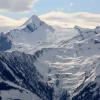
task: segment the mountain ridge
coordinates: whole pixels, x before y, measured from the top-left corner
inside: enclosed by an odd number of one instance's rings
[[[25,24],[18,29],[15,29],[10,31],[5,34],[1,33],[0,36],[0,85],[5,87],[3,89],[1,88],[2,95],[5,89],[8,89],[9,92],[12,93],[12,89],[17,94],[21,94],[21,97],[27,95],[27,90],[28,92],[28,96],[30,99],[28,100],[34,100],[34,97],[38,100],[82,100],[99,100],[100,95],[99,92],[99,88],[100,88],[99,84],[100,72],[99,73],[100,65],[100,28],[99,26],[94,29],[84,28],[78,27],[80,26],[76,26],[73,28],[66,28],[62,30],[62,29],[57,27],[55,28],[51,26],[48,25],[40,20],[39,20],[37,16],[34,16],[28,20]],[[5,96],[1,95],[2,99],[3,98]],[[25,92],[21,93],[21,91],[23,90]],[[17,99],[15,98],[9,97],[12,99]],[[33,96],[31,99],[32,94]],[[22,100],[24,100],[23,97]]]

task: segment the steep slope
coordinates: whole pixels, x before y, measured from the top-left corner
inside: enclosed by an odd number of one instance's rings
[[[23,88],[9,82],[10,83],[6,82],[0,82],[0,100],[10,100],[8,99],[13,100],[42,100],[35,94],[34,94],[26,89]]]
[[[85,71],[85,80],[82,84],[81,86],[80,84],[80,88],[79,86],[74,93],[72,100],[100,100],[100,71],[99,73],[100,67],[100,55],[95,56],[97,55],[93,56],[90,58],[90,57],[87,59],[86,60],[83,64],[84,66],[81,70],[81,71]]]
[[[52,98],[53,88],[48,85],[44,80],[41,75],[42,74],[39,74],[34,65],[34,62],[36,58],[36,56],[27,55],[23,53],[18,52],[6,53],[2,52],[1,54],[0,52],[0,86],[2,91],[4,86],[4,89],[10,90],[12,89],[17,90],[19,89],[15,87],[17,86],[13,86],[11,83],[16,84],[16,85],[26,89],[37,95],[39,97],[44,100],[52,100]],[[12,85],[10,87],[9,83],[10,84]],[[22,90],[24,89],[20,89],[18,90]]]
[[[12,45],[11,40],[8,39],[10,38],[8,38],[2,33],[0,33],[0,51],[4,51],[8,49],[12,49],[11,48]]]

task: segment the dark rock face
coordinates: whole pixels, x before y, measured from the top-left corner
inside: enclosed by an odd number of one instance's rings
[[[5,34],[1,33],[0,34],[0,51],[4,51],[10,49],[12,45],[11,41],[9,40]]]
[[[53,88],[51,87],[45,82],[44,81],[42,77],[36,69],[33,62],[34,62],[35,58],[34,60],[34,56],[29,55],[22,53],[18,52],[6,53],[2,52],[1,54],[0,52],[0,77],[4,80],[6,81],[7,80],[16,84],[20,86],[29,90],[39,96],[41,99],[46,100],[52,100]]]
[[[14,89],[18,89],[12,86],[9,86],[9,85],[3,82],[0,82],[0,90],[7,90]]]
[[[31,23],[26,26],[29,31],[32,32],[36,30],[38,28],[34,25],[36,24]]]
[[[74,100],[100,100],[100,84],[99,84],[95,82],[90,82],[90,83],[80,90],[79,90],[78,94],[77,94],[71,99]]]
[[[68,92],[67,91],[63,91],[61,96],[60,99],[61,100],[70,100],[70,96]]]

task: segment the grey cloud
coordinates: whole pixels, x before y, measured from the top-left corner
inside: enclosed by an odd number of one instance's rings
[[[27,11],[31,9],[32,5],[32,4],[36,3],[37,0],[0,0],[0,10],[6,10],[10,11],[17,12]]]

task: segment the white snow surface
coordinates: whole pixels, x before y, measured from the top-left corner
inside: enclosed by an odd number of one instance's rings
[[[0,94],[2,98],[2,100],[11,100],[9,99],[14,100],[12,99],[16,100],[14,99],[25,100],[41,100],[39,97],[29,91],[27,91],[27,90],[22,93],[20,91],[16,90],[10,90],[8,91],[0,91],[1,93]]]
[[[54,85],[54,87],[59,87],[59,89],[66,89],[71,93],[73,93],[75,89],[81,85],[81,84],[90,82],[95,80],[100,74],[99,70],[100,68],[100,32],[99,34],[100,30],[97,34],[94,30],[86,29],[82,29],[82,36],[80,36],[80,39],[75,39],[64,44],[64,41],[61,47],[51,48],[47,48],[43,49],[43,53],[40,56],[35,63],[36,68],[38,69],[40,73],[44,76],[45,80],[49,82],[47,83]]]
[[[10,82],[5,82],[9,84],[10,84],[10,85],[20,89],[21,90],[16,89],[12,89],[5,91],[6,90],[1,90],[0,92],[0,96],[2,99],[3,100],[42,100],[35,94],[34,94],[31,92],[25,89]]]

